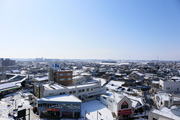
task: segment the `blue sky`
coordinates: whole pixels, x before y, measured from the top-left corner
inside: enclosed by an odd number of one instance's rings
[[[0,41],[1,45],[0,50],[0,57],[19,58],[34,58],[38,57],[68,59],[121,59],[152,60],[157,59],[158,55],[160,60],[180,60],[180,1],[176,0],[52,0],[0,0]]]

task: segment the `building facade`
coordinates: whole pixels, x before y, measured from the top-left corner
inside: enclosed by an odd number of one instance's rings
[[[66,87],[61,85],[55,84],[45,84],[35,85],[34,88],[34,95],[39,98],[47,97],[52,96],[59,95],[72,94],[79,98],[80,99],[84,101],[92,99],[94,99],[98,98],[101,94],[105,93],[105,91],[101,86],[101,82],[99,81],[91,83],[89,83],[84,85],[70,86]]]
[[[161,89],[165,92],[172,92],[179,93],[180,91],[180,80],[169,80],[163,81],[165,80],[160,80],[159,85]]]
[[[117,119],[125,119],[132,118],[130,117],[134,114],[133,113],[132,103],[130,99],[123,95],[115,93],[110,93],[106,95],[101,95],[100,99],[103,104],[107,106],[108,110],[109,109],[114,113],[115,113]]]
[[[74,73],[71,71],[64,70],[60,70],[52,69],[52,67],[49,71],[49,79],[51,82],[55,82],[59,84],[61,84],[65,86],[69,86],[73,85],[72,74]]]
[[[76,97],[72,95],[61,95],[57,96],[49,97],[38,99],[38,111],[40,118],[55,119],[67,118],[70,119],[77,119],[81,117],[81,103],[83,102]]]

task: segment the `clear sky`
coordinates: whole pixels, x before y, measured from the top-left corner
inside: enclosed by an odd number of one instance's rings
[[[121,59],[156,60],[158,55],[160,60],[180,60],[180,0],[0,0],[0,57],[17,58],[34,58],[38,57],[68,59]]]

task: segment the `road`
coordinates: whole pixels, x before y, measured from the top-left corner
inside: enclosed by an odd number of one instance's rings
[[[150,96],[150,95],[149,91],[144,91],[144,96],[147,108],[146,109],[151,109],[153,104],[153,102]],[[148,105],[148,106],[147,107],[147,105]],[[148,107],[149,105],[149,108]]]

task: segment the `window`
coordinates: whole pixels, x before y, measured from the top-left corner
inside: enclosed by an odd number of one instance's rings
[[[72,73],[67,73],[67,76],[70,76],[71,74]]]
[[[74,112],[74,118],[79,118],[80,116],[80,112]]]
[[[70,91],[69,94],[72,94],[72,91]]]
[[[46,103],[44,103],[43,102],[42,107],[46,107]]]
[[[179,90],[179,88],[176,89]]]
[[[73,93],[76,93],[76,91],[73,91]]]
[[[67,80],[71,80],[71,78],[67,78]]]
[[[128,105],[121,105],[121,109],[128,108]]]
[[[106,97],[103,97],[103,99],[106,99]]]
[[[84,92],[84,89],[82,89],[82,92]]]
[[[78,91],[81,92],[81,90]]]
[[[87,91],[89,91],[89,88],[87,88]]]
[[[64,81],[66,79],[62,78],[61,77],[60,81]]]
[[[65,92],[62,93],[65,94]]]
[[[124,101],[121,106],[121,110],[122,109],[128,108],[128,103],[125,101]]]
[[[168,88],[167,86],[166,90],[170,90],[169,86]]]
[[[38,103],[38,107],[42,107],[42,106],[41,102],[39,105]]]
[[[93,88],[91,88],[91,91],[93,91]]]
[[[51,105],[53,104],[49,104],[49,107],[53,106]]]
[[[60,76],[64,76],[64,73],[60,73]]]

